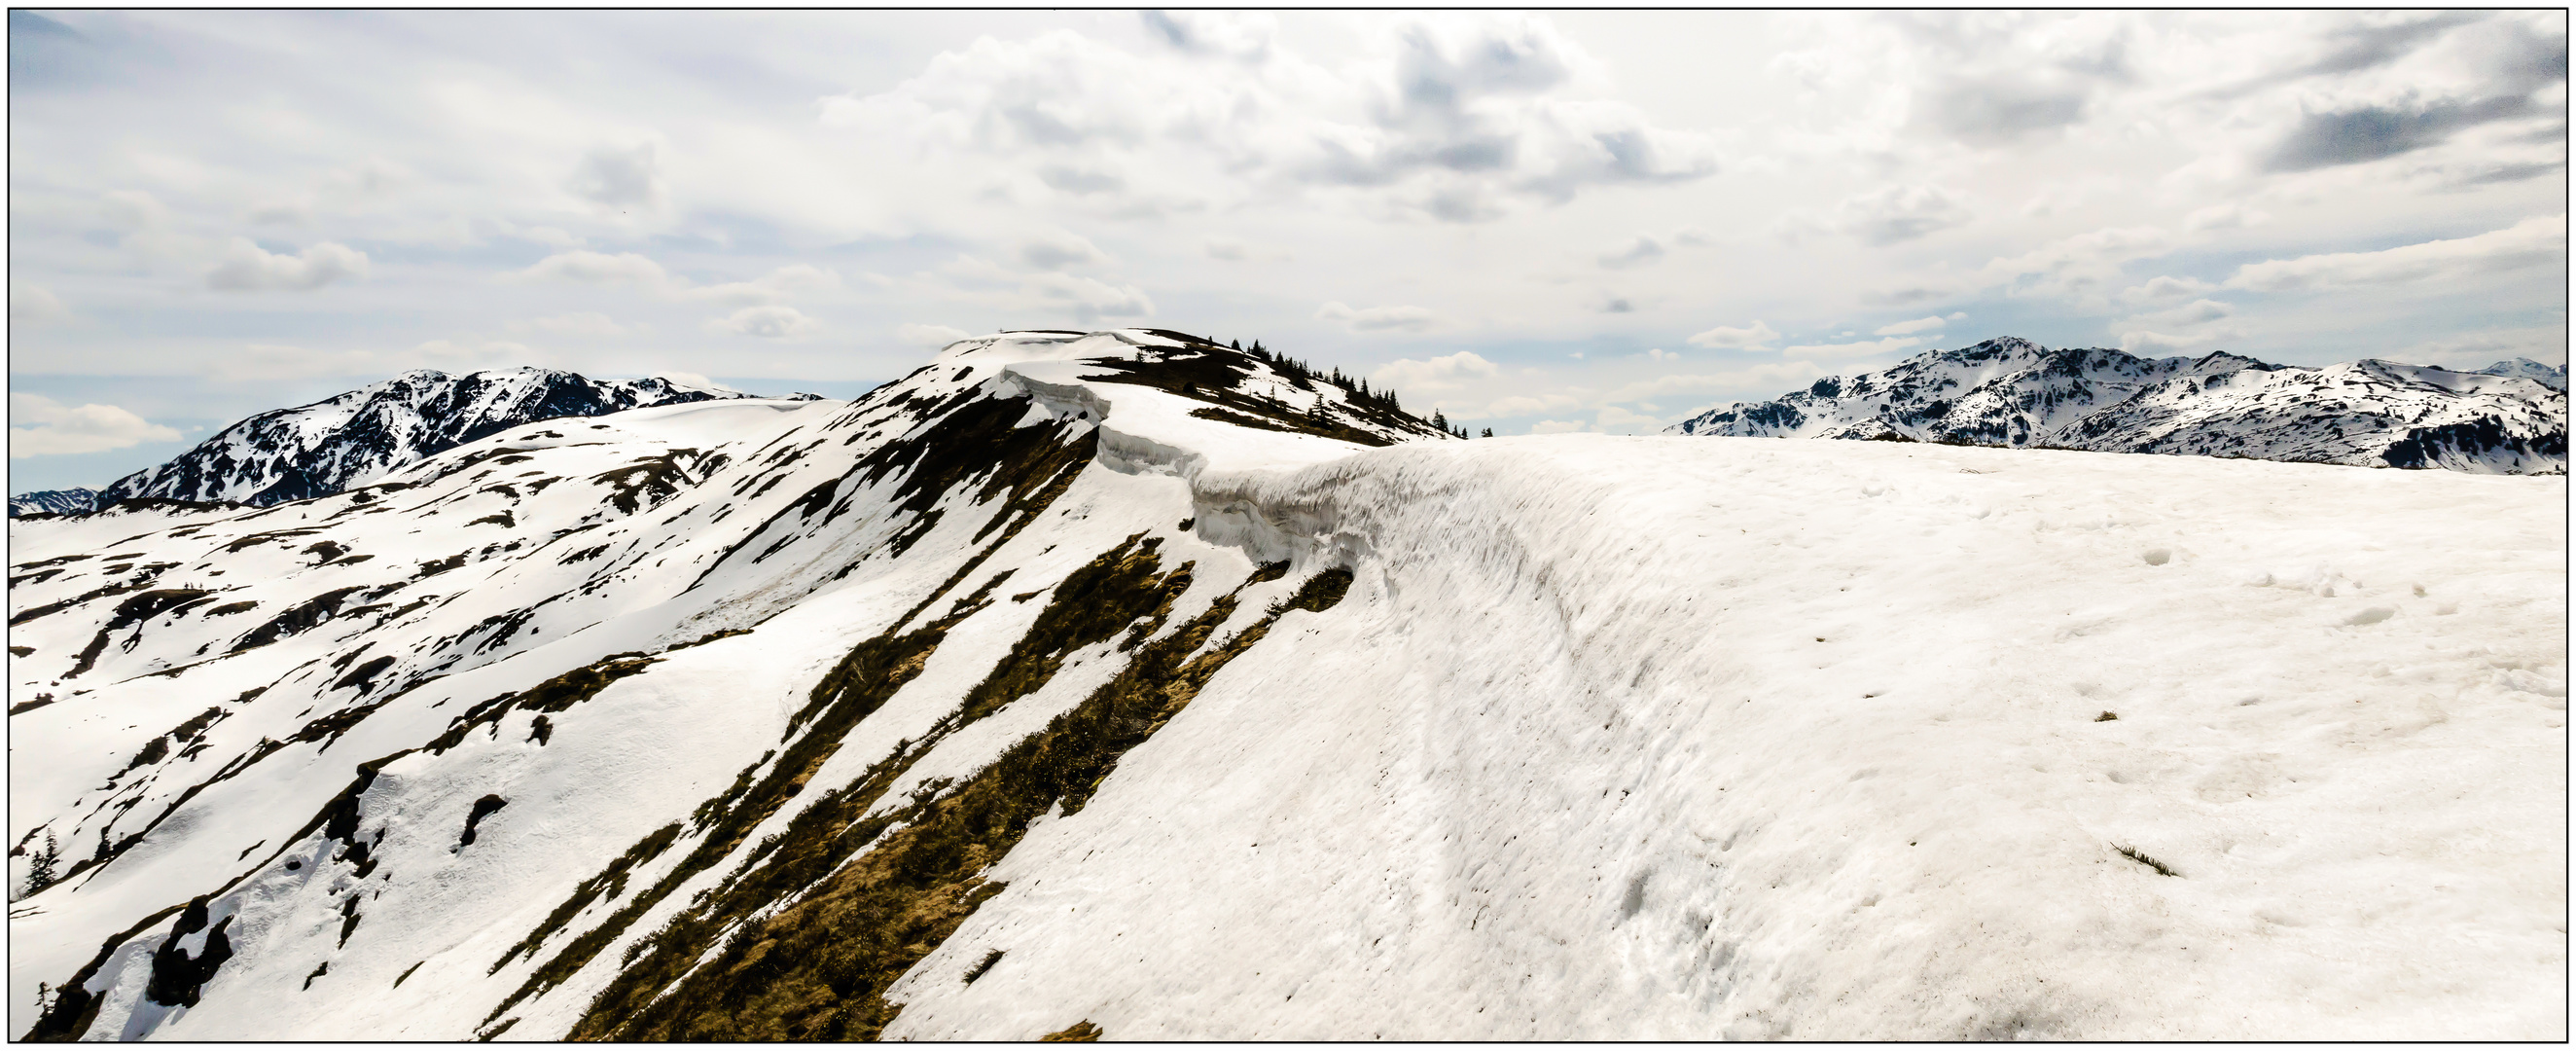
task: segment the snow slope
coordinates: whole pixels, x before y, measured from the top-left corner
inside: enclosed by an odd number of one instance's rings
[[[430,458],[372,488],[272,508],[13,523],[11,667],[13,890],[53,839],[58,883],[12,897],[12,1032],[97,1039],[1028,1038],[1090,1024],[1112,1038],[2565,1037],[2565,479],[1922,445],[1564,437],[1451,442],[1339,390],[1167,332],[974,339],[856,403],[686,405],[519,428]]]
[[[96,497],[99,505],[136,497],[266,505],[324,495],[372,482],[427,456],[516,426],[553,418],[594,416],[642,407],[747,396],[741,392],[658,377],[629,380],[594,380],[560,370],[525,367],[451,375],[434,370],[417,370],[308,405],[262,413],[233,424],[175,459],[114,481]]]
[[[2276,366],[2221,352],[2198,358],[2143,359],[2107,349],[2051,349],[2008,337],[1950,351],[1931,351],[1879,372],[1830,377],[1773,401],[1722,406],[1667,429],[1671,434],[1866,439],[2239,457],[2281,461],[2518,474],[2566,472],[2567,401],[2563,377],[2553,382],[2540,365],[2524,371],[2507,362],[2475,374],[2367,359],[2315,369]]]

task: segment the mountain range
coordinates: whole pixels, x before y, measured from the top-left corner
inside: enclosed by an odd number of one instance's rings
[[[2146,359],[2110,349],[2051,349],[2026,340],[2002,337],[1955,350],[1929,352],[1876,372],[1827,377],[1778,399],[1717,407],[1666,429],[1667,434],[1857,439],[2218,456],[2284,461],[2516,474],[2565,473],[2567,466],[2566,371],[2519,359],[2473,373],[2365,359],[2321,368],[2283,367],[2232,354]]]
[[[136,498],[97,514],[10,522],[9,1031],[21,1040],[2560,1039],[2565,1035],[2565,478],[1901,442],[1736,442],[1573,434],[1464,441],[1354,384],[1171,330],[1000,333],[963,341],[855,402],[718,397],[502,427],[331,494],[257,507]]]
[[[638,408],[749,396],[740,391],[665,378],[594,380],[563,370],[526,367],[455,374],[420,369],[307,405],[264,412],[232,424],[173,460],[118,479],[92,495],[84,508],[78,488],[13,496],[10,513],[81,513],[136,498],[265,506],[337,493],[373,481],[424,457],[523,424],[553,418],[588,417]]]

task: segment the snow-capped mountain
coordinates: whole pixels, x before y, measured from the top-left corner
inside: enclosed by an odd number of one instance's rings
[[[10,1021],[15,1037],[98,1039],[687,1039],[2334,1038],[2557,1039],[2565,1034],[2565,479],[1927,445],[1556,436],[1464,441],[1303,370],[1157,329],[974,338],[854,403],[722,400],[509,427],[340,494],[262,509],[186,507],[11,524]]]
[[[308,405],[262,413],[235,423],[170,462],[116,480],[98,494],[99,507],[132,497],[228,502],[261,506],[331,494],[374,481],[430,455],[520,425],[554,418],[595,416],[637,408],[751,396],[741,392],[662,378],[595,380],[561,370],[525,367],[452,375],[434,370],[417,370]]]
[[[2566,365],[2548,366],[2527,358],[2518,357],[2510,360],[2500,361],[2477,371],[2482,374],[2528,378],[2561,391],[2568,390]]]
[[[76,487],[68,489],[36,491],[9,497],[9,517],[34,514],[83,515],[94,510],[99,493],[92,489]]]
[[[2025,340],[2003,337],[1956,350],[1929,352],[1878,372],[1829,377],[1775,400],[1716,408],[1667,429],[1670,434],[1865,439],[2235,457],[2283,461],[2518,474],[2564,473],[2567,465],[2567,392],[2522,374],[2470,373],[2368,360],[2317,368],[2286,367],[2217,352],[2200,358],[2143,359],[2112,349],[2050,349]]]

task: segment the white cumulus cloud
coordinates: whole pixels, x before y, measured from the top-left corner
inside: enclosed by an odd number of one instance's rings
[[[574,250],[551,255],[514,275],[525,279],[565,281],[594,284],[635,284],[658,289],[671,284],[673,279],[661,265],[642,255],[634,253],[610,254],[587,250]]]
[[[1426,308],[1404,305],[1355,309],[1341,302],[1326,302],[1314,316],[1318,319],[1339,323],[1352,331],[1425,331],[1438,324],[1438,316]]]
[[[331,241],[315,244],[292,256],[270,253],[247,238],[232,238],[217,265],[205,275],[210,288],[232,291],[267,290],[313,290],[337,281],[364,279],[368,269],[367,255]]]
[[[1401,392],[1408,389],[1433,391],[1457,389],[1470,381],[1495,377],[1499,371],[1495,364],[1468,350],[1425,360],[1400,359],[1379,368],[1370,375],[1372,382],[1381,387],[1392,387]]]
[[[39,394],[12,392],[10,398],[9,455],[11,459],[96,452],[125,448],[148,442],[178,441],[182,435],[172,427],[154,424],[122,407],[92,403],[69,407]]]
[[[2406,284],[2469,280],[2486,275],[2562,261],[2566,258],[2566,218],[2563,214],[2525,219],[2508,228],[2464,238],[2431,241],[2374,252],[2322,254],[2245,264],[2223,286],[2265,292],[2315,291],[2354,286]]]
[[[1779,338],[1779,334],[1758,318],[1750,327],[1734,327],[1718,326],[1688,337],[1687,342],[1693,345],[1713,349],[1756,349]]]

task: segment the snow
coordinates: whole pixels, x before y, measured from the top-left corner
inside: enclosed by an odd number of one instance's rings
[[[1723,405],[1667,429],[1672,434],[1895,440],[2251,458],[2283,461],[2521,474],[2565,473],[2567,404],[2563,377],[2530,362],[2505,363],[2474,373],[2366,359],[2314,369],[2270,365],[2224,352],[2193,358],[2140,359],[2114,349],[2049,349],[2022,339],[2002,338],[1951,351],[1931,351],[1881,371],[1829,378],[1770,402]]]
[[[937,727],[1026,632],[1066,574],[1138,534],[1196,575],[1167,624],[1193,617],[1267,561],[1289,560],[1286,578],[1246,588],[1224,639],[1325,567],[1355,573],[1341,604],[1288,613],[1117,767],[1079,814],[1042,818],[987,875],[1007,884],[886,995],[904,1006],[887,1038],[1024,1040],[1090,1019],[1114,1039],[1945,1039],[2564,1039],[2566,478],[1910,444],[1575,436],[1358,445],[1195,418],[1181,394],[1084,378],[1175,341],[1133,329],[1085,336],[1002,335],[953,345],[913,378],[858,403],[726,401],[522,426],[435,456],[393,478],[412,487],[240,511],[12,523],[13,577],[58,554],[140,552],[157,588],[214,588],[253,612],[158,614],[67,683],[60,676],[125,594],[14,625],[11,702],[58,697],[12,718],[11,837],[59,832],[67,865],[238,757],[339,709],[386,702],[329,743],[299,742],[206,787],[115,862],[12,904],[11,1027],[29,1030],[39,982],[61,984],[138,919],[205,893],[237,951],[187,1009],[140,997],[168,919],[130,938],[87,987],[108,993],[91,1039],[472,1039],[536,965],[677,866],[695,835],[631,872],[626,899],[594,903],[532,958],[491,966],[606,861],[768,761],[826,668],[981,560],[924,618],[1005,569],[1012,573],[740,848],[679,886],[561,987],[510,1006],[506,1040],[559,1039],[614,976],[623,951],[734,873],[752,846],[907,742],[931,746],[876,807],[976,770],[1110,678],[1130,655],[1109,642],[1077,648],[1044,686],[952,734]],[[971,475],[935,499],[940,518],[899,556],[884,543],[919,521],[858,465],[964,398],[1030,398],[1019,424],[1097,440],[1098,456],[1040,516],[995,548]],[[468,706],[628,650],[661,660],[558,713],[540,745],[527,712],[385,765],[359,801],[378,867],[361,881],[320,834],[295,835],[364,761],[422,746]],[[379,602],[439,601],[403,615],[350,616],[164,677],[315,592],[407,582]],[[665,454],[686,472],[677,493],[619,512],[601,475]],[[204,752],[118,773],[146,740],[221,700]],[[95,557],[12,589],[12,616],[111,580]],[[358,697],[333,660],[400,658]],[[1256,369],[1245,387],[1329,400]],[[458,847],[474,799],[507,799]],[[326,538],[371,561],[311,565]],[[324,531],[226,548],[287,526]],[[463,566],[414,577],[466,544]],[[475,628],[520,613],[531,630]],[[340,944],[350,894],[363,918]]]

